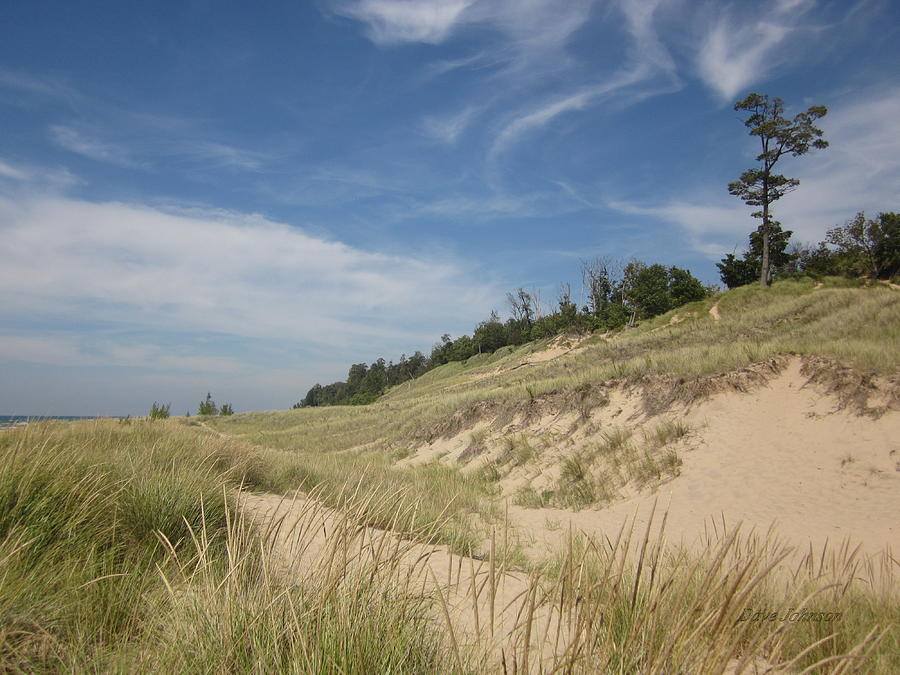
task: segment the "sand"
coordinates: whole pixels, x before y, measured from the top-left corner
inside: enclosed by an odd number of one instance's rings
[[[651,492],[645,492],[598,510],[527,509],[513,506],[512,514],[522,529],[533,537],[535,552],[556,546],[569,523],[579,530],[595,536],[614,535],[624,520],[636,515],[638,524],[644,524],[655,500],[668,510],[667,539],[697,547],[712,529],[742,523],[742,529],[763,532],[774,526],[776,533],[799,547],[833,545],[847,538],[872,554],[900,540],[900,411],[889,411],[876,420],[838,407],[836,400],[811,385],[800,372],[800,359],[796,359],[766,386],[747,393],[720,394],[681,414],[695,429],[685,440],[680,475]]]

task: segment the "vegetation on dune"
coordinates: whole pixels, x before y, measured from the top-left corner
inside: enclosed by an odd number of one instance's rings
[[[778,224],[771,217],[771,205],[799,185],[799,180],[774,173],[774,168],[784,155],[802,156],[814,148],[821,149],[828,147],[828,142],[822,138],[823,132],[813,124],[827,114],[826,106],[812,106],[790,120],[784,117],[784,103],[780,98],[752,93],[734,105],[734,109],[749,114],[744,121],[750,135],[759,138],[762,152],[755,158],[759,166],[746,170],[738,180],[728,184],[728,191],[749,205],[761,207],[753,216],[762,220],[759,231],[761,241],[759,282],[764,287],[770,285],[772,278],[771,244]]]
[[[774,279],[794,279],[806,276],[816,279],[831,275],[853,279],[867,276],[871,279],[893,279],[900,273],[900,215],[893,213],[881,213],[874,219],[867,219],[862,211],[846,224],[829,230],[825,240],[815,245],[803,244],[788,245],[792,232],[782,230],[779,223],[772,221],[770,225],[770,277]],[[730,253],[717,264],[723,282],[729,289],[758,281],[762,263],[763,250],[761,228],[750,234],[748,248],[741,259]]]
[[[426,489],[402,497],[385,484],[380,501],[358,493],[343,502],[343,517],[328,525],[329,540],[318,559],[297,559],[278,547],[279,535],[290,534],[300,552],[323,536],[315,500],[298,503],[297,524],[245,518],[234,489],[253,464],[258,484],[276,477],[275,461],[245,445],[173,423],[95,421],[84,423],[40,423],[0,435],[0,667],[5,672],[63,671],[425,673],[553,670],[572,672],[718,672],[756,665],[838,672],[895,672],[900,666],[900,612],[889,558],[863,559],[847,549],[815,552],[787,566],[786,550],[774,541],[729,532],[711,536],[708,546],[695,554],[664,546],[661,539],[627,528],[603,542],[571,536],[559,554],[524,575],[510,573],[502,529],[495,533],[484,560],[450,559],[450,569],[430,567],[430,554],[401,541],[386,547],[379,532],[359,527],[377,500],[390,524],[419,509]],[[518,583],[511,606],[499,601],[499,590]],[[452,583],[466,567],[478,583]],[[678,430],[660,429],[665,439]]]
[[[237,516],[233,494],[245,464],[228,453],[226,441],[175,425],[135,421],[128,425],[101,421],[85,423],[33,423],[24,429],[0,435],[0,669],[4,672],[116,671],[181,672],[437,672],[446,665],[436,637],[428,632],[424,601],[404,601],[400,590],[365,572],[301,586],[273,575],[272,562],[250,525]]]
[[[430,439],[429,432],[459,411],[486,405],[492,410],[527,405],[535,397],[556,396],[562,399],[579,389],[613,381],[655,377],[672,378],[675,392],[701,386],[704,378],[740,369],[773,356],[789,354],[827,357],[866,373],[895,374],[900,363],[900,296],[897,291],[872,282],[825,278],[820,287],[811,279],[777,281],[770,289],[747,286],[681,307],[607,339],[597,335],[581,342],[575,350],[548,361],[532,360],[531,355],[546,347],[547,340],[473,356],[464,362],[448,362],[412,381],[393,387],[373,405],[353,409],[343,406],[314,407],[282,412],[250,413],[208,420],[219,431],[262,446],[320,454],[359,448],[399,453]],[[708,311],[715,305],[720,317],[717,321]]]

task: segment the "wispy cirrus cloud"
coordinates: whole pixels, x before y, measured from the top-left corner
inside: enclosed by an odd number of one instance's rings
[[[363,22],[367,27],[367,34],[372,41],[380,45],[394,45],[413,42],[437,44],[444,41],[449,35],[462,16],[463,12],[473,4],[475,0],[444,0],[437,2],[414,0],[357,0],[336,2],[332,7],[335,13]]]
[[[15,189],[19,191],[27,191],[38,190],[44,192],[63,190],[81,182],[79,178],[64,168],[49,168],[26,164],[14,163],[0,158],[0,187],[4,187],[2,182],[15,183]]]
[[[479,113],[479,109],[473,105],[469,105],[457,112],[449,115],[433,116],[426,117],[421,124],[424,135],[448,145],[454,145],[460,138]]]
[[[51,138],[55,144],[64,149],[91,159],[124,167],[138,167],[139,163],[132,157],[130,152],[125,148],[90,136],[70,126],[60,125],[51,125],[48,130]]]
[[[493,159],[505,151],[525,134],[545,126],[555,119],[567,113],[582,110],[595,103],[602,98],[645,79],[648,71],[643,66],[619,73],[604,83],[585,87],[576,92],[545,102],[534,108],[515,117],[504,126],[497,135],[490,149],[490,155]]]
[[[66,150],[93,160],[127,168],[153,169],[163,163],[190,167],[225,168],[243,171],[259,172],[273,156],[263,152],[243,149],[220,142],[208,140],[191,135],[184,137],[180,135],[174,136],[140,126],[120,127],[115,141],[103,139],[100,131],[81,125],[70,125],[57,124],[49,126],[48,133],[53,143]]]
[[[786,158],[782,169],[786,174],[800,178],[799,188],[772,205],[775,215],[785,228],[793,231],[795,240],[813,242],[821,240],[828,229],[847,221],[861,210],[873,215],[880,211],[894,211],[900,201],[900,127],[896,124],[900,116],[900,88],[885,91],[869,92],[865,95],[855,92],[832,106],[828,116],[819,122],[831,144],[828,148],[798,159]],[[697,192],[684,198],[660,203],[639,203],[609,200],[607,206],[623,213],[646,216],[678,225],[684,230],[691,248],[713,259],[720,258],[724,253],[746,244],[748,233],[759,224],[749,215],[754,209],[724,194],[724,189],[718,192]]]
[[[697,68],[700,78],[724,101],[730,101],[751,84],[765,79],[769,72],[778,67],[790,57],[791,50],[786,39],[802,28],[801,20],[815,5],[815,0],[778,0],[770,3],[764,12],[754,8],[751,15],[738,17],[732,7],[724,6],[710,20],[709,28],[702,38],[697,57]]]
[[[15,90],[31,96],[49,98],[66,101],[75,104],[84,102],[84,97],[76,90],[64,82],[54,78],[40,76],[0,66],[0,87]]]
[[[0,177],[11,179],[19,181],[26,180],[30,177],[30,173],[21,168],[12,165],[0,159]]]

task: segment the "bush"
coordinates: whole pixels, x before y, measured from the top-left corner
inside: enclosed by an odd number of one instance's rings
[[[209,416],[218,414],[218,408],[211,396],[212,395],[208,391],[206,399],[199,404],[198,411],[198,415],[209,415]]]
[[[161,404],[154,402],[150,408],[149,417],[150,420],[165,419],[169,418],[171,403]]]
[[[370,392],[363,392],[356,394],[348,400],[349,405],[367,405],[373,403],[378,399],[378,395]]]

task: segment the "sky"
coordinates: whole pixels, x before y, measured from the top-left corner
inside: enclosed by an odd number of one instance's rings
[[[36,415],[144,415],[154,401],[171,402],[173,415],[195,410],[207,392],[239,411],[289,408],[313,384],[343,379],[350,364],[429,350],[442,333],[465,334],[494,310],[506,315],[505,293],[520,286],[536,290],[549,306],[567,281],[580,299],[580,261],[599,257],[688,267],[703,282],[718,282],[715,261],[744,246],[755,222],[726,186],[753,164],[758,151],[733,104],[752,90],[782,98],[790,117],[815,104],[830,109],[820,124],[831,147],[778,165],[802,184],[774,206],[774,216],[802,242],[814,242],[858,212],[900,211],[900,3],[883,0],[762,0],[755,3],[673,0],[340,0],[251,3],[219,0],[36,2],[4,2],[0,24],[0,413]]]

